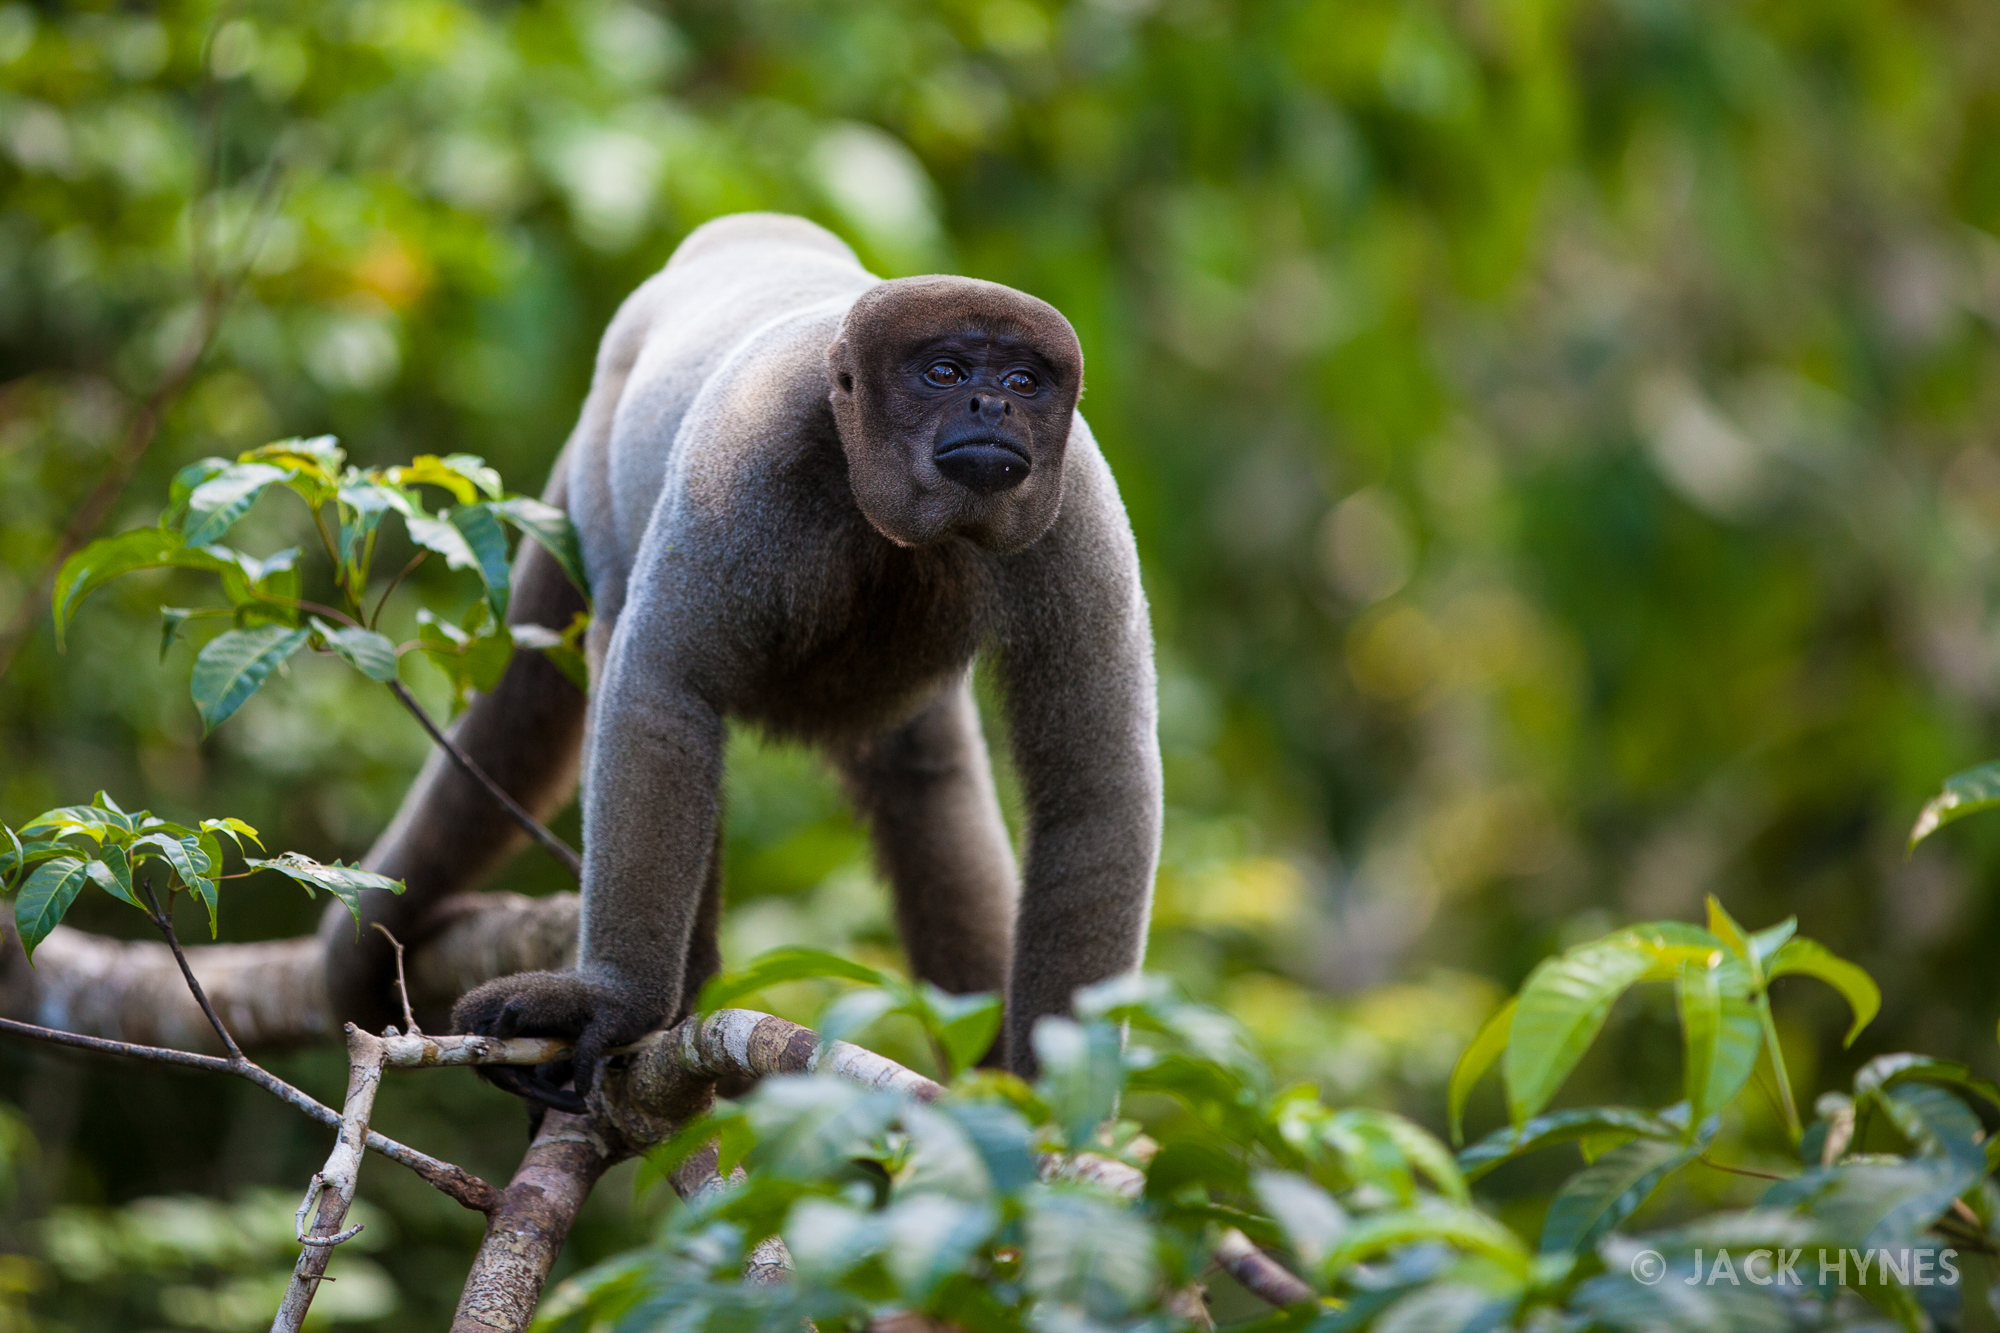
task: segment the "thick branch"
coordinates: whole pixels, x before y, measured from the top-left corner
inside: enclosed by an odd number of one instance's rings
[[[577,1215],[597,1180],[622,1154],[595,1125],[594,1119],[550,1111],[489,1221],[487,1233],[470,1270],[451,1329],[453,1333],[515,1333],[528,1328],[550,1270]]]

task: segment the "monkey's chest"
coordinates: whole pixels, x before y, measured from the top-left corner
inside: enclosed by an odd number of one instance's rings
[[[884,571],[883,576],[828,579],[778,617],[763,645],[740,709],[749,718],[782,733],[815,740],[867,735],[906,717],[969,664],[982,636],[975,581],[960,570],[944,567]]]

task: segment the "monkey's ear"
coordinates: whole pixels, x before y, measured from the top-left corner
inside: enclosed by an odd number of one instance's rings
[[[828,377],[831,390],[836,396],[852,395],[855,389],[856,368],[844,335],[836,338],[829,348],[827,354]]]

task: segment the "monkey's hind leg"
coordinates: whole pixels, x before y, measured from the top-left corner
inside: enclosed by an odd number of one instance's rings
[[[946,688],[911,721],[838,757],[854,802],[871,826],[879,864],[894,893],[899,927],[914,974],[953,994],[1004,990],[1007,982],[1018,881],[1013,852],[1001,814],[968,675]]]
[[[401,1016],[393,991],[394,952],[370,923],[381,921],[405,944],[414,943],[434,906],[449,894],[471,887],[527,842],[527,836],[484,787],[465,775],[443,751],[433,751],[392,821],[362,862],[366,868],[405,882],[403,896],[373,891],[364,894],[359,936],[344,906],[330,904],[321,924],[332,1016],[376,1031]],[[477,697],[448,732],[461,749],[520,804],[544,822],[567,802],[575,789],[585,713],[585,696],[539,652],[519,651],[492,692]],[[536,543],[524,541],[514,569],[509,621],[565,629],[586,602],[555,561]]]

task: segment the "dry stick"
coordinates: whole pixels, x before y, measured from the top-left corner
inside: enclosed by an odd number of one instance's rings
[[[336,1245],[354,1237],[362,1227],[341,1228],[354,1199],[369,1122],[382,1076],[384,1053],[381,1040],[350,1023],[345,1025],[349,1057],[349,1076],[338,1136],[324,1168],[316,1174],[298,1214],[302,1224],[297,1236],[303,1247],[287,1290],[272,1324],[272,1333],[298,1333]],[[316,1199],[320,1207],[309,1234],[303,1228],[303,1219]]]
[[[435,723],[407,688],[400,681],[390,680],[387,685],[397,699],[420,723],[431,737],[451,758],[463,772],[481,785],[505,810],[512,819],[580,882],[582,877],[582,864],[578,854],[521,806],[441,729]]]
[[[405,947],[383,923],[375,922],[371,926],[386,938],[394,949],[396,964],[396,982],[402,1006],[407,1032],[412,1035],[423,1035],[414,1017],[409,997],[405,971]]]
[[[232,1060],[191,1052],[78,1034],[0,1017],[0,1032],[91,1052],[243,1077],[325,1126],[339,1127],[341,1115],[248,1059]],[[370,1130],[367,1148],[408,1168],[432,1186],[474,1212],[488,1213],[496,1204],[500,1192],[484,1180],[460,1168]],[[544,1044],[536,1043],[531,1058],[514,1057],[510,1050],[501,1049],[493,1063],[540,1063],[548,1059]],[[441,1059],[427,1062],[441,1064],[461,1062]]]

